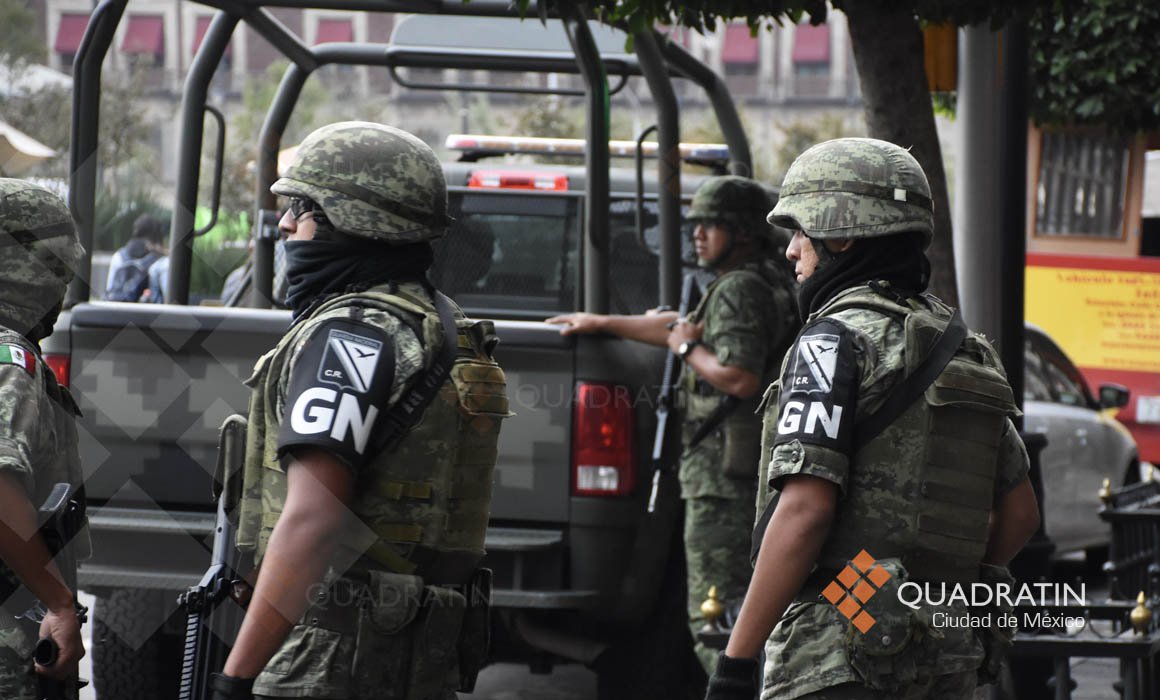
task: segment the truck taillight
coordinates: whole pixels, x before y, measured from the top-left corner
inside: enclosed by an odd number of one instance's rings
[[[70,358],[68,354],[60,354],[51,353],[43,355],[45,362],[50,367],[54,374],[58,383],[66,388],[69,386]]]
[[[574,412],[573,451],[573,494],[580,496],[622,496],[631,494],[635,485],[635,456],[634,452],[635,420],[630,394],[625,387],[611,384],[582,382],[578,384]]]

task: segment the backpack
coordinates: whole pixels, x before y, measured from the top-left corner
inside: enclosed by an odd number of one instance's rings
[[[150,253],[140,258],[132,259],[126,259],[120,268],[115,271],[112,283],[106,295],[106,300],[114,301],[137,302],[149,285],[149,268],[161,257],[156,254]]]

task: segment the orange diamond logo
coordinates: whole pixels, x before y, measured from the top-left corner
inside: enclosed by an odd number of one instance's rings
[[[864,603],[868,601],[877,591],[877,589],[866,581],[862,581],[856,586],[852,592],[854,596]]]
[[[822,596],[839,610],[860,632],[865,633],[876,624],[876,619],[862,608],[862,604],[868,602],[891,577],[888,571],[877,565],[877,561],[864,549],[851,562],[853,566],[846,566],[822,592]]]
[[[836,579],[848,589],[853,588],[859,580],[859,574],[848,566],[841,571]]]
[[[869,613],[863,611],[853,618],[852,622],[857,629],[864,634],[873,627],[876,621]]]
[[[846,595],[846,590],[836,582],[831,582],[822,592],[823,597],[831,603],[836,605],[841,598]]]
[[[861,611],[859,604],[851,597],[846,597],[837,607],[842,614],[851,619]]]
[[[890,575],[886,570],[879,566],[876,566],[871,569],[867,575],[867,577],[876,587],[880,588],[890,579]]]
[[[852,562],[861,572],[865,572],[875,565],[876,561],[866,550],[862,550],[853,560]]]

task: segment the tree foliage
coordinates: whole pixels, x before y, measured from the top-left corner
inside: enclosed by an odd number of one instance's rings
[[[25,63],[34,62],[44,55],[44,46],[37,28],[35,15],[24,0],[0,0],[0,66],[17,67]]]
[[[1058,12],[1051,7],[1039,7],[1030,20],[1032,87],[1032,116],[1038,123],[1050,125],[1085,124],[1105,126],[1117,133],[1160,129],[1160,41],[1160,4],[1133,0],[1068,0]]]
[[[642,31],[657,25],[681,25],[700,32],[713,31],[720,20],[744,20],[754,29],[774,23],[798,23],[804,18],[815,24],[824,23],[827,13],[827,2],[823,0],[589,0],[585,4],[603,21],[623,23],[632,31]],[[983,23],[998,27],[1020,12],[1028,11],[1038,2],[1031,0],[831,0],[832,7],[841,10],[852,4],[896,8],[907,5],[922,20],[936,23],[949,22],[960,26]],[[530,0],[519,0],[519,6],[526,8]]]

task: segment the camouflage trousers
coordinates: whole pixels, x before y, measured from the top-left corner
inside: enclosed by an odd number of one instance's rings
[[[910,686],[899,691],[878,691],[869,689],[857,683],[846,683],[802,696],[798,700],[969,700],[973,698],[976,685],[976,672],[963,672],[932,677],[926,684]]]
[[[711,586],[716,586],[719,598],[726,605],[739,603],[743,598],[752,574],[750,559],[750,542],[755,519],[755,492],[751,491],[738,498],[700,497],[685,499],[684,541],[687,571],[687,606],[690,629],[695,641],[705,621],[700,609],[707,596]],[[707,673],[711,675],[715,668],[718,652],[696,641],[694,649]]]
[[[448,588],[422,585],[420,578],[399,575],[373,593],[364,583],[334,588],[306,612],[254,683],[254,698],[306,698],[356,700],[455,700],[459,682],[457,645],[464,609],[455,603],[464,597]]]
[[[7,700],[39,700],[39,685],[32,661],[32,657],[36,640],[31,638],[19,625],[0,630],[0,698]]]

